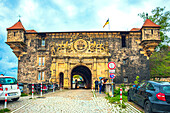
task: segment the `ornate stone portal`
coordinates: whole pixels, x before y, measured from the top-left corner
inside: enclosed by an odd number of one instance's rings
[[[9,28],[7,28],[8,33],[7,38],[7,43],[13,50],[18,59],[18,82],[29,83],[51,82],[55,82],[64,86],[64,88],[72,88],[72,84],[73,76],[78,75],[82,76],[86,84],[87,88],[91,88],[92,83],[94,83],[94,80],[100,77],[104,77],[110,81],[108,72],[109,70],[107,66],[108,62],[112,61],[116,63],[115,83],[133,83],[136,77],[136,76],[140,76],[139,80],[147,80],[150,78],[149,71],[149,58],[156,46],[160,43],[160,39],[159,30],[160,26],[147,19],[142,27],[143,28],[134,28],[130,31],[91,31],[69,32],[37,32],[34,30],[25,30],[20,20],[16,24]]]
[[[51,81],[60,83],[60,76],[59,76],[61,72],[64,73],[64,81],[67,81],[68,84],[66,84],[65,82],[64,87],[70,88],[71,82],[71,78],[73,75],[71,74],[73,69],[78,66],[82,66],[86,67],[90,70],[92,75],[93,75],[91,79],[94,80],[99,77],[104,77],[108,78],[108,69],[107,67],[108,59],[111,55],[108,50],[108,44],[107,40],[106,43],[96,43],[93,39],[86,36],[80,35],[77,36],[73,38],[75,39],[72,38],[64,44],[63,42],[60,44],[55,43],[51,44],[51,56],[53,60],[52,63],[51,70],[52,74]],[[97,69],[97,65],[101,65],[100,69]],[[83,72],[82,74],[83,78],[87,78],[83,76]],[[90,84],[89,87],[90,89]]]

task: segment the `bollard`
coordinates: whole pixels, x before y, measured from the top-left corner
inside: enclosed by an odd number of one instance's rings
[[[33,99],[34,89],[34,83],[32,83],[32,97]]]
[[[60,85],[60,91],[62,91],[62,82]]]
[[[54,93],[54,89],[55,87],[53,82],[53,84],[53,91]]]
[[[122,105],[122,88],[120,88],[120,102]]]
[[[42,95],[42,82],[41,84],[41,97]]]
[[[5,91],[5,101],[4,108],[7,108],[7,92],[8,88],[6,88]]]

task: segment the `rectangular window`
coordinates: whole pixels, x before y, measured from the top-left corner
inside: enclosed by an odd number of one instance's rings
[[[39,67],[41,64],[41,57],[39,57]]]
[[[45,57],[39,57],[39,66],[44,66],[45,64]]]
[[[122,36],[122,47],[126,47],[126,36]]]
[[[42,39],[41,46],[45,46],[45,39]]]
[[[123,64],[126,64],[126,59],[123,59]]]
[[[124,77],[124,82],[128,82],[128,78],[126,77]]]
[[[42,80],[44,80],[44,72],[42,72]]]
[[[41,72],[39,72],[38,76],[38,80],[41,80]]]
[[[16,32],[14,32],[14,37],[16,34]]]
[[[42,58],[42,63],[43,67],[45,63],[45,58],[43,56]]]
[[[38,76],[38,80],[44,80],[44,71],[39,71]]]
[[[153,29],[151,29],[151,34],[153,34]]]

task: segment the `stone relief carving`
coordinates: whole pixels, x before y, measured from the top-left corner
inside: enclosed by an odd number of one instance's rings
[[[109,51],[109,47],[108,42],[104,42],[106,43],[99,41],[100,42],[93,41],[93,38],[83,38],[83,36],[80,36],[82,37],[78,39],[74,37],[70,37],[72,38],[70,40],[65,42],[64,44],[63,40],[59,45],[58,43],[54,44],[54,42],[51,46],[51,51],[52,55],[55,55],[57,51],[58,52],[60,53],[61,51],[62,53],[65,52],[69,53],[74,52],[92,52],[90,53],[97,52],[104,52],[108,53]]]

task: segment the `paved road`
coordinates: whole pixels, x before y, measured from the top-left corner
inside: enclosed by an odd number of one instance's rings
[[[108,102],[104,97],[105,97],[105,94],[97,94],[97,98],[94,98],[92,93],[91,90],[84,90],[80,89],[78,90],[68,90],[58,91],[54,93],[50,93],[43,96],[46,98],[42,98],[28,99],[31,97],[22,97],[16,102],[8,102],[8,108],[13,111],[11,112],[18,113],[106,113],[119,112],[120,110],[120,108],[119,107],[109,103]],[[123,112],[128,113],[131,111],[130,108],[129,109],[123,110]],[[3,103],[0,103],[0,109],[3,108]]]

